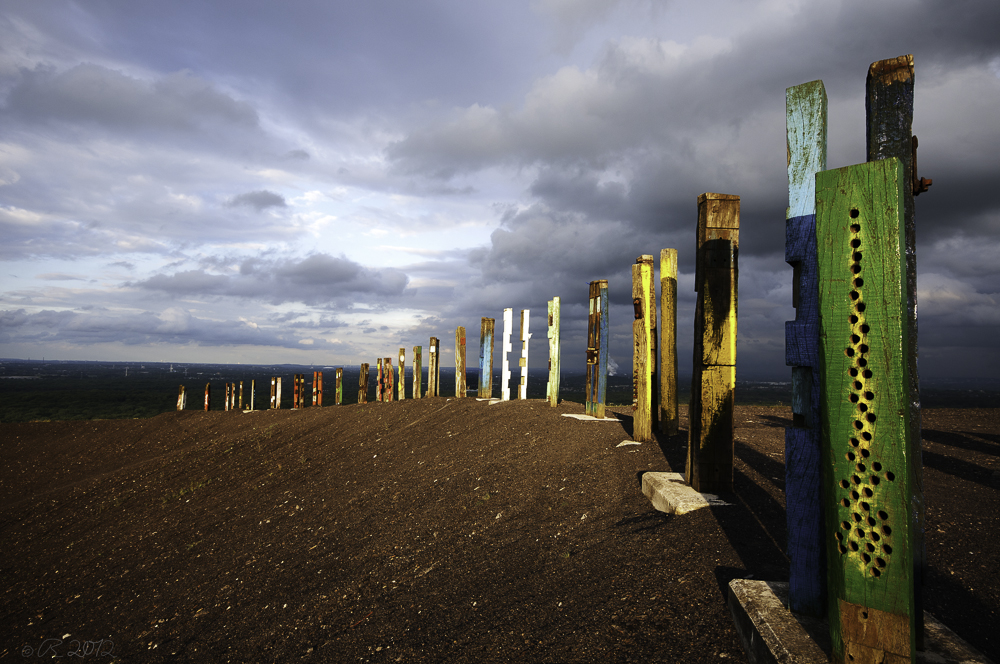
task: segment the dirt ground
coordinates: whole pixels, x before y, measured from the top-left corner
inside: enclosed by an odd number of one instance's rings
[[[631,416],[621,408],[619,422],[585,422],[560,416],[584,409],[570,402],[551,409],[543,400],[489,405],[472,399],[437,399],[249,413],[188,411],[142,420],[0,424],[0,534],[5,549],[0,559],[0,661],[76,654],[124,662],[510,662],[746,662],[724,600],[731,578],[786,580],[783,438],[791,413],[783,407],[737,407],[736,494],[723,497],[733,504],[671,517],[653,510],[639,488],[641,472],[682,469],[687,432],[649,444],[616,447],[630,436]],[[940,410],[923,412],[928,568],[924,592],[926,608],[987,656],[1000,662],[1000,409]]]

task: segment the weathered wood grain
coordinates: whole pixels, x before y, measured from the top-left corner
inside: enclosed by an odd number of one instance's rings
[[[698,197],[698,221],[696,235],[696,272],[695,287],[697,291],[692,386],[686,479],[696,491],[714,493],[731,492],[733,487],[733,425],[736,352],[740,196],[705,192]]]
[[[920,459],[922,452],[921,415],[918,361],[917,284],[916,261],[914,182],[917,178],[915,158],[915,138],[912,134],[912,125],[915,85],[914,59],[911,54],[872,63],[867,76],[866,91],[867,161],[875,161],[893,157],[899,159],[904,181],[902,218],[904,226],[907,346],[906,353],[910,381],[908,406],[909,426],[909,448],[912,459]],[[913,504],[910,511],[913,520],[912,541],[914,572],[916,624],[918,650],[923,648],[923,580],[926,563],[925,542],[925,506],[923,496],[922,462],[910,465]]]
[[[368,394],[369,372],[370,368],[368,363],[362,363],[360,369],[358,391],[358,404],[366,404],[368,401]]]
[[[398,357],[398,399],[401,401],[405,399],[405,348],[399,348]]]
[[[391,357],[383,358],[383,377],[384,381],[383,390],[383,402],[390,403],[393,401],[393,396],[395,381],[394,371]]]
[[[484,399],[492,398],[492,377],[493,363],[495,319],[483,317],[481,321],[480,351],[479,358],[479,372],[478,397]]]
[[[440,396],[440,346],[439,339],[435,337],[430,337],[429,350],[428,389],[427,396]]]
[[[455,394],[456,398],[465,398],[467,387],[466,360],[466,329],[462,326],[456,327],[455,338]]]
[[[830,624],[834,661],[845,662],[849,655],[875,648],[905,661],[915,661],[916,645],[912,532],[912,474],[907,466],[920,460],[909,455],[909,368],[907,357],[905,228],[903,220],[905,173],[899,160],[892,158],[819,173],[816,177],[816,224],[820,319],[819,351],[822,385],[820,416]],[[865,607],[897,617],[879,622]],[[861,608],[844,611],[844,602]]]
[[[549,351],[548,379],[546,393],[550,406],[555,407],[559,401],[559,389],[561,373],[560,313],[560,297],[556,296],[547,303],[548,320],[547,335]]]
[[[827,98],[823,81],[814,81],[786,89],[786,132],[789,205],[786,214],[785,260],[793,267],[793,306],[796,311],[795,321],[785,322],[786,364],[792,366],[792,397],[793,425],[785,432],[787,550],[790,562],[789,587],[789,605],[794,612],[820,617],[826,612],[826,576],[820,477],[819,422],[820,379],[818,351],[818,304],[815,228],[815,173],[826,170]]]
[[[343,405],[343,368],[337,368],[335,375],[335,405]]]
[[[176,407],[176,410],[179,411],[185,410],[186,406],[186,389],[184,385],[179,385],[178,396]]]
[[[659,427],[661,432],[669,436],[678,434],[679,408],[677,393],[676,311],[677,307],[677,250],[670,248],[660,250],[660,318],[659,333],[660,355],[659,360],[660,370]]]
[[[650,324],[651,312],[649,308],[652,286],[652,272],[651,257],[649,263],[645,261],[646,256],[642,256],[631,266],[632,278],[632,293],[634,314],[633,325],[633,423],[632,440],[639,442],[652,441],[652,411],[653,407],[650,366],[651,362],[650,345],[651,328]]]
[[[587,414],[601,419],[605,418],[608,346],[608,280],[597,280],[590,283],[587,360],[587,391],[585,408]]]
[[[502,362],[501,385],[501,399],[504,401],[510,400],[510,384],[511,374],[508,355],[513,350],[511,341],[512,329],[512,308],[505,308],[503,314]]]
[[[412,395],[414,399],[420,399],[422,395],[422,346],[413,346],[414,359],[412,385]]]

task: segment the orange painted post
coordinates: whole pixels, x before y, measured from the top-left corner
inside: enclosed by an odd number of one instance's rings
[[[649,309],[652,287],[652,257],[644,255],[639,258],[631,268],[632,276],[632,291],[634,312],[633,329],[633,425],[632,440],[640,442],[648,442],[654,440],[652,435],[653,425],[652,417],[653,405],[650,363],[651,331],[650,320],[653,316]]]
[[[302,378],[302,374],[293,374],[293,400],[292,409],[300,409],[302,396],[301,390]]]
[[[270,391],[270,404],[269,409],[276,409],[275,397],[276,393],[276,384],[277,378],[272,376],[271,380]]]
[[[206,383],[205,389],[204,410],[209,412],[210,408],[210,383]]]
[[[314,392],[314,405],[320,407],[322,406],[323,388],[323,372],[320,371],[315,372],[313,388]]]
[[[461,326],[456,328],[455,339],[455,395],[458,399],[466,397],[466,332],[465,327]]]

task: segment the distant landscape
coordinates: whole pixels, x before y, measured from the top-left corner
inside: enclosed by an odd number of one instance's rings
[[[292,407],[292,375],[303,372],[311,390],[312,371],[324,371],[324,406],[334,404],[334,366],[294,365],[197,364],[157,362],[57,361],[0,359],[0,422],[149,418],[175,409],[179,384],[188,387],[188,409],[202,409],[205,383],[212,385],[212,410],[223,410],[224,383],[243,381],[248,400],[250,380],[257,380],[256,409],[267,407],[270,376],[283,377],[282,408]],[[925,408],[946,407],[957,408],[994,407],[1000,404],[1000,380],[992,379],[922,381],[922,403]],[[791,383],[744,380],[737,382],[736,403],[743,405],[790,405]],[[620,374],[608,377],[607,401],[610,406],[631,404],[631,373]],[[563,372],[559,397],[565,401],[584,402],[586,375],[579,372]],[[530,369],[528,385],[528,399],[545,399],[547,369]],[[344,403],[357,402],[359,366],[344,366]],[[454,396],[454,367],[441,367],[441,396]],[[690,376],[679,377],[679,401],[684,404],[690,399]],[[478,386],[478,367],[470,367],[467,374],[469,396],[474,396]],[[500,397],[500,371],[494,370],[493,396]],[[375,399],[375,369],[373,365],[369,383],[369,400]],[[407,398],[411,398],[412,366],[407,366]],[[518,368],[512,368],[512,394],[516,395]],[[426,391],[428,369],[423,367],[423,386]]]

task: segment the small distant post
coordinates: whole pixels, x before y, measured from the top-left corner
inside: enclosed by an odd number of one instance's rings
[[[403,401],[405,398],[405,348],[400,348],[398,355],[398,368],[399,372],[398,379],[398,400]]]
[[[548,302],[548,322],[547,335],[549,346],[549,373],[547,387],[547,396],[550,406],[555,407],[559,400],[559,393],[561,353],[560,340],[560,297],[556,296]]]
[[[490,399],[492,395],[492,379],[495,319],[485,317],[481,318],[481,335],[479,361],[479,372],[478,397],[482,399]]]
[[[180,385],[179,387],[177,403],[177,411],[183,411],[186,407],[186,389],[184,385]]]
[[[644,255],[638,258],[632,268],[632,290],[634,314],[633,327],[633,440],[640,442],[652,441],[652,413],[653,405],[650,364],[651,329],[650,320],[653,316],[649,308],[652,286],[652,256]]]
[[[224,401],[224,411],[230,411],[230,395],[231,385],[228,381],[224,385],[225,392]]]
[[[244,381],[240,380],[239,383],[239,389],[238,408],[241,412],[243,410],[244,402]]]
[[[282,377],[278,376],[280,377],[276,377],[275,402],[275,409],[281,409],[282,391]]]
[[[661,290],[660,313],[660,404],[659,422],[660,431],[669,436],[676,435],[678,430],[677,370],[676,335],[677,283],[677,250],[671,248],[661,250],[660,261],[660,286]]]
[[[300,409],[302,405],[302,394],[301,390],[302,380],[302,374],[293,374],[293,402],[292,409]]]
[[[428,380],[428,396],[440,396],[440,344],[439,339],[435,337],[430,337],[430,360]]]
[[[695,491],[711,493],[731,492],[733,487],[734,449],[734,406],[737,318],[739,221],[740,196],[705,192],[698,199],[697,251],[695,284],[697,292],[691,404],[689,410],[689,439],[686,479]]]
[[[420,399],[422,395],[422,345],[413,347],[414,358],[412,384],[412,397],[415,399]]]
[[[384,402],[388,403],[393,401],[393,394],[395,379],[391,357],[387,357],[383,359],[384,382],[383,393],[383,398]]]
[[[362,363],[359,377],[358,404],[364,404],[368,403],[369,363]]]
[[[456,328],[455,339],[455,394],[456,398],[466,398],[466,332],[465,327],[461,326]]]
[[[377,358],[377,372],[376,377],[377,381],[376,386],[376,402],[381,403],[384,401],[383,392],[384,377],[383,358]]]
[[[510,384],[511,373],[509,363],[508,353],[512,352],[511,333],[512,335],[512,308],[504,308],[503,319],[502,362],[501,391],[501,398],[503,401],[510,400]]]
[[[255,379],[251,379],[250,390],[249,410],[253,411],[255,407]]]
[[[529,331],[529,324],[530,310],[525,309],[521,311],[521,317],[520,334],[522,345],[521,357],[519,363],[521,368],[520,373],[519,399],[526,400],[527,396],[528,362],[528,348],[531,335]]]
[[[335,372],[335,405],[343,405],[343,367],[338,367]]]
[[[204,410],[209,412],[210,408],[210,383],[206,383],[205,388]]]
[[[270,409],[275,409],[276,407],[275,399],[276,391],[276,384],[277,378],[272,376],[271,380],[270,395]]]
[[[586,413],[601,420],[605,417],[608,347],[608,280],[598,280],[590,282],[587,361],[587,378]]]

